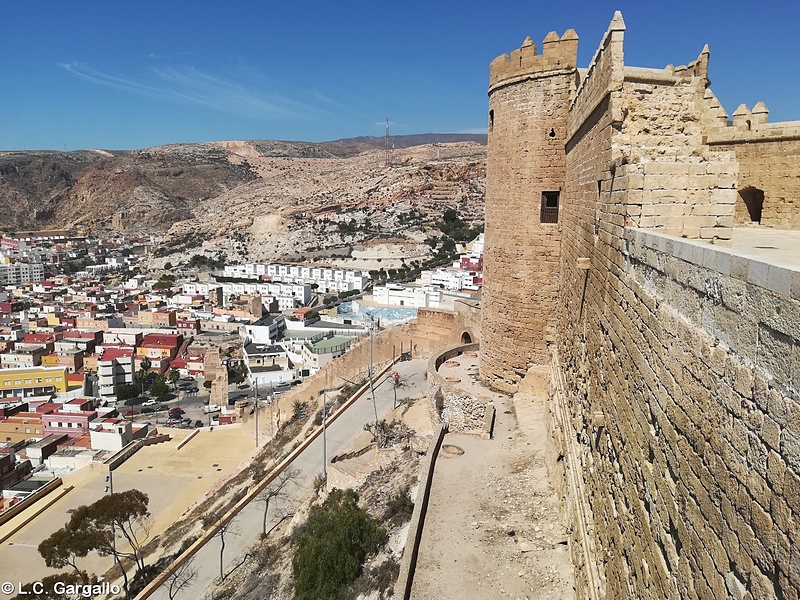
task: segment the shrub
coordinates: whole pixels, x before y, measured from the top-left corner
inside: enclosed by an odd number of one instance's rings
[[[364,561],[368,555],[375,553],[387,539],[385,530],[379,528],[374,520],[357,506],[358,496],[355,491],[333,489],[322,505],[312,508],[307,522],[297,539],[298,547],[293,560],[296,600],[343,600],[348,585],[357,579],[362,570]]]
[[[407,487],[398,493],[389,500],[384,515],[384,520],[393,526],[399,525],[409,520],[413,514],[414,504],[410,496],[409,488]]]
[[[135,398],[139,395],[140,391],[139,386],[132,384],[122,384],[117,387],[116,393],[118,402],[122,402],[128,404],[126,401]]]
[[[293,403],[293,419],[298,420],[305,417],[308,413],[309,404],[305,401],[295,400]]]

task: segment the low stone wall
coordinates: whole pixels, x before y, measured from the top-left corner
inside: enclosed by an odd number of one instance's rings
[[[419,548],[423,532],[424,521],[427,510],[436,461],[447,429],[446,425],[441,424],[431,442],[423,468],[420,474],[420,482],[408,531],[400,567],[400,573],[394,589],[394,599],[410,600],[414,573],[418,556]]]
[[[103,469],[107,471],[112,471],[123,463],[145,445],[143,440],[137,440],[128,444],[110,458],[103,462]]]
[[[431,413],[435,423],[446,423],[450,431],[459,432],[478,430],[482,429],[486,412],[486,403],[458,386],[456,382],[449,381],[437,371],[447,361],[468,351],[478,351],[479,343],[472,343],[449,347],[432,356],[429,361],[427,369],[427,380]]]
[[[62,478],[55,478],[12,507],[0,514],[0,525],[6,523],[42,498],[62,485]],[[37,515],[44,509],[42,508],[36,513]],[[3,539],[7,539],[8,535]],[[18,528],[13,531],[16,532]]]

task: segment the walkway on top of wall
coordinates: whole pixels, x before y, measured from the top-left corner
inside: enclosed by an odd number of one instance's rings
[[[478,379],[479,351],[471,349],[442,361],[437,374],[447,378],[473,402],[493,402],[496,409],[494,436],[488,440],[474,434],[447,432],[435,464],[428,507],[425,517],[410,597],[416,600],[479,600],[499,598],[569,598],[573,596],[573,569],[568,542],[569,536],[562,521],[558,495],[552,486],[545,464],[545,450],[550,442],[547,425],[546,397],[527,391],[511,397],[484,387]]]
[[[752,256],[760,260],[788,268],[800,272],[800,231],[792,230],[781,230],[754,226],[752,227],[734,228],[730,246],[731,251]]]
[[[696,239],[687,239],[661,233],[657,230],[643,229],[631,229],[625,234],[630,240],[650,248],[665,252],[686,261],[759,286],[800,301],[800,231],[754,227],[734,228],[731,241],[713,244],[708,241]]]

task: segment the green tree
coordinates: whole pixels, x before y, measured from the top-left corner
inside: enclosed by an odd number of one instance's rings
[[[358,494],[350,489],[345,491],[334,489],[322,505],[312,508],[307,523],[298,536],[298,547],[293,560],[296,600],[344,600],[347,586],[360,575],[366,557],[376,552],[387,539],[385,530],[378,527],[377,522],[357,506]]]
[[[177,392],[177,383],[180,379],[180,372],[176,367],[171,367],[169,374],[169,380],[173,385],[173,389]]]
[[[82,581],[86,581],[86,575],[75,566],[75,559],[93,551],[102,556],[113,556],[123,575],[123,584],[128,597],[128,576],[121,559],[131,560],[135,565],[137,573],[146,569],[143,548],[149,536],[148,526],[149,522],[148,496],[136,489],[105,495],[91,505],[79,506],[72,514],[68,524],[44,540],[38,548],[48,566],[71,566]],[[117,537],[122,537],[120,545],[115,542]]]
[[[165,395],[170,391],[166,383],[166,380],[163,374],[158,374],[155,381],[151,386],[149,390],[150,395],[154,397],[160,397]]]
[[[117,386],[116,393],[117,401],[123,403],[138,396],[140,392],[139,387],[133,384],[126,384],[128,383]]]
[[[77,566],[77,559],[84,557],[97,546],[100,541],[96,532],[90,531],[72,530],[67,527],[63,527],[44,539],[38,546],[38,551],[44,560],[46,565],[51,568],[59,569],[70,566],[84,584],[90,580],[88,574]]]

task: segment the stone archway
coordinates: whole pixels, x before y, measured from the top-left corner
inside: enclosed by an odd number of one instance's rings
[[[472,336],[471,336],[469,332],[466,331],[462,333],[461,338],[461,343],[464,344],[469,344],[473,342]]]
[[[751,186],[747,186],[738,191],[739,198],[736,204],[735,219],[736,223],[760,223],[761,221],[765,194],[763,190]]]

